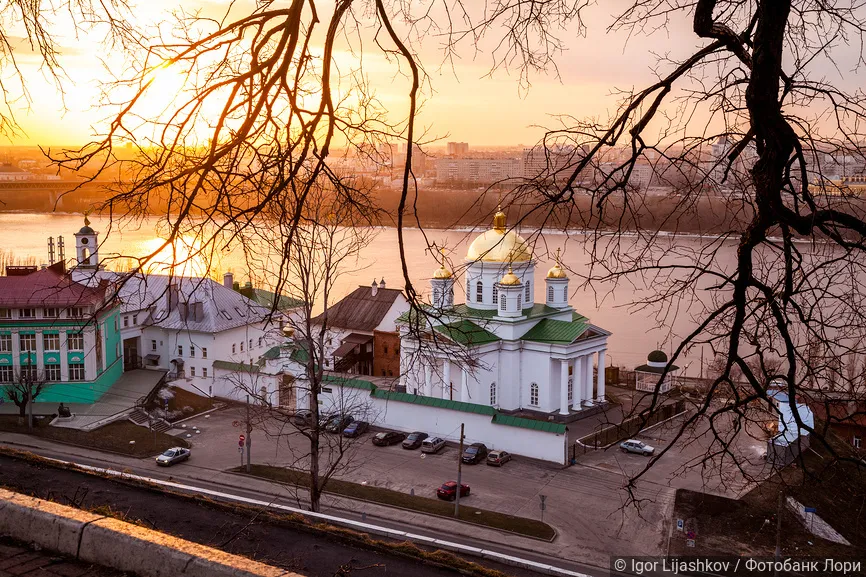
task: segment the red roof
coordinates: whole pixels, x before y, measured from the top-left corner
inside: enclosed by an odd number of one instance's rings
[[[53,268],[46,268],[24,276],[6,276],[0,277],[0,308],[25,307],[60,307],[94,305],[102,304],[105,294],[105,287],[89,287],[75,282],[66,275],[60,273]]]

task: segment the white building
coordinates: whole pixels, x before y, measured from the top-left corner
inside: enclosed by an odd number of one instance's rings
[[[545,277],[545,303],[533,303],[535,262],[528,245],[516,232],[507,230],[505,214],[500,211],[494,217],[493,227],[476,238],[468,248],[466,277],[467,303],[454,304],[454,278],[444,265],[431,278],[433,315],[427,316],[422,332],[410,331],[408,322],[401,332],[401,369],[407,391],[418,395],[489,406],[508,412],[519,411],[566,416],[605,401],[604,371],[608,332],[591,324],[587,318],[574,311],[568,302],[568,277],[558,261]],[[595,379],[593,368],[595,363],[599,367]],[[431,346],[430,342],[439,342],[441,346]]]
[[[72,272],[74,280],[92,285],[106,279],[118,288],[118,296],[121,303],[118,319],[122,348],[124,370],[139,368],[169,371],[168,379],[174,384],[197,394],[227,398],[240,398],[240,393],[231,379],[215,379],[215,367],[254,363],[279,340],[280,312],[271,319],[271,308],[260,305],[233,289],[208,278],[186,277],[150,274],[128,274],[102,270],[98,253],[98,233],[87,225],[75,234],[77,265]]]
[[[521,160],[517,158],[471,158],[445,157],[436,160],[436,183],[469,183],[490,184],[508,179],[520,177],[521,173]]]

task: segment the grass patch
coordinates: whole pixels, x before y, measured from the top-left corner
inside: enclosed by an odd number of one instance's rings
[[[368,486],[336,479],[329,479],[325,492],[352,498],[361,499],[385,505],[395,506],[419,512],[449,517],[453,517],[454,509],[453,503],[431,498],[417,496],[379,487]],[[465,500],[461,500],[459,520],[465,521],[526,536],[552,541],[556,531],[549,525],[539,521],[476,508],[465,504]],[[265,465],[252,464],[251,475],[287,484],[303,486],[308,485],[308,475],[302,471]],[[245,468],[235,467],[230,472],[245,473]]]
[[[34,419],[34,427],[32,432],[27,429],[26,422],[22,425],[18,425],[18,417],[3,415],[0,419],[0,431],[24,434],[46,439],[85,447],[98,450],[110,451],[134,457],[143,457],[157,454],[176,446],[190,446],[186,441],[163,433],[154,433],[143,427],[139,427],[128,421],[118,421],[89,432],[72,429],[49,426],[50,418]],[[131,446],[130,441],[136,441]]]

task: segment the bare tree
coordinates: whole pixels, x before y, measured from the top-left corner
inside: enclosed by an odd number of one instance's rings
[[[50,385],[44,375],[39,373],[36,366],[24,364],[20,367],[12,383],[4,385],[4,396],[19,408],[19,425],[24,423],[25,415],[27,419],[28,431],[32,431],[33,425],[32,416],[32,405],[38,397]],[[28,406],[31,410],[27,411]]]

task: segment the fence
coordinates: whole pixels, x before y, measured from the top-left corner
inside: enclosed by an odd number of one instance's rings
[[[633,436],[646,428],[685,412],[685,403],[682,399],[672,403],[663,405],[657,410],[647,416],[636,416],[628,418],[618,424],[609,426],[578,439],[572,446],[572,458],[575,458],[578,452],[582,454],[592,450],[607,448],[617,442]]]

